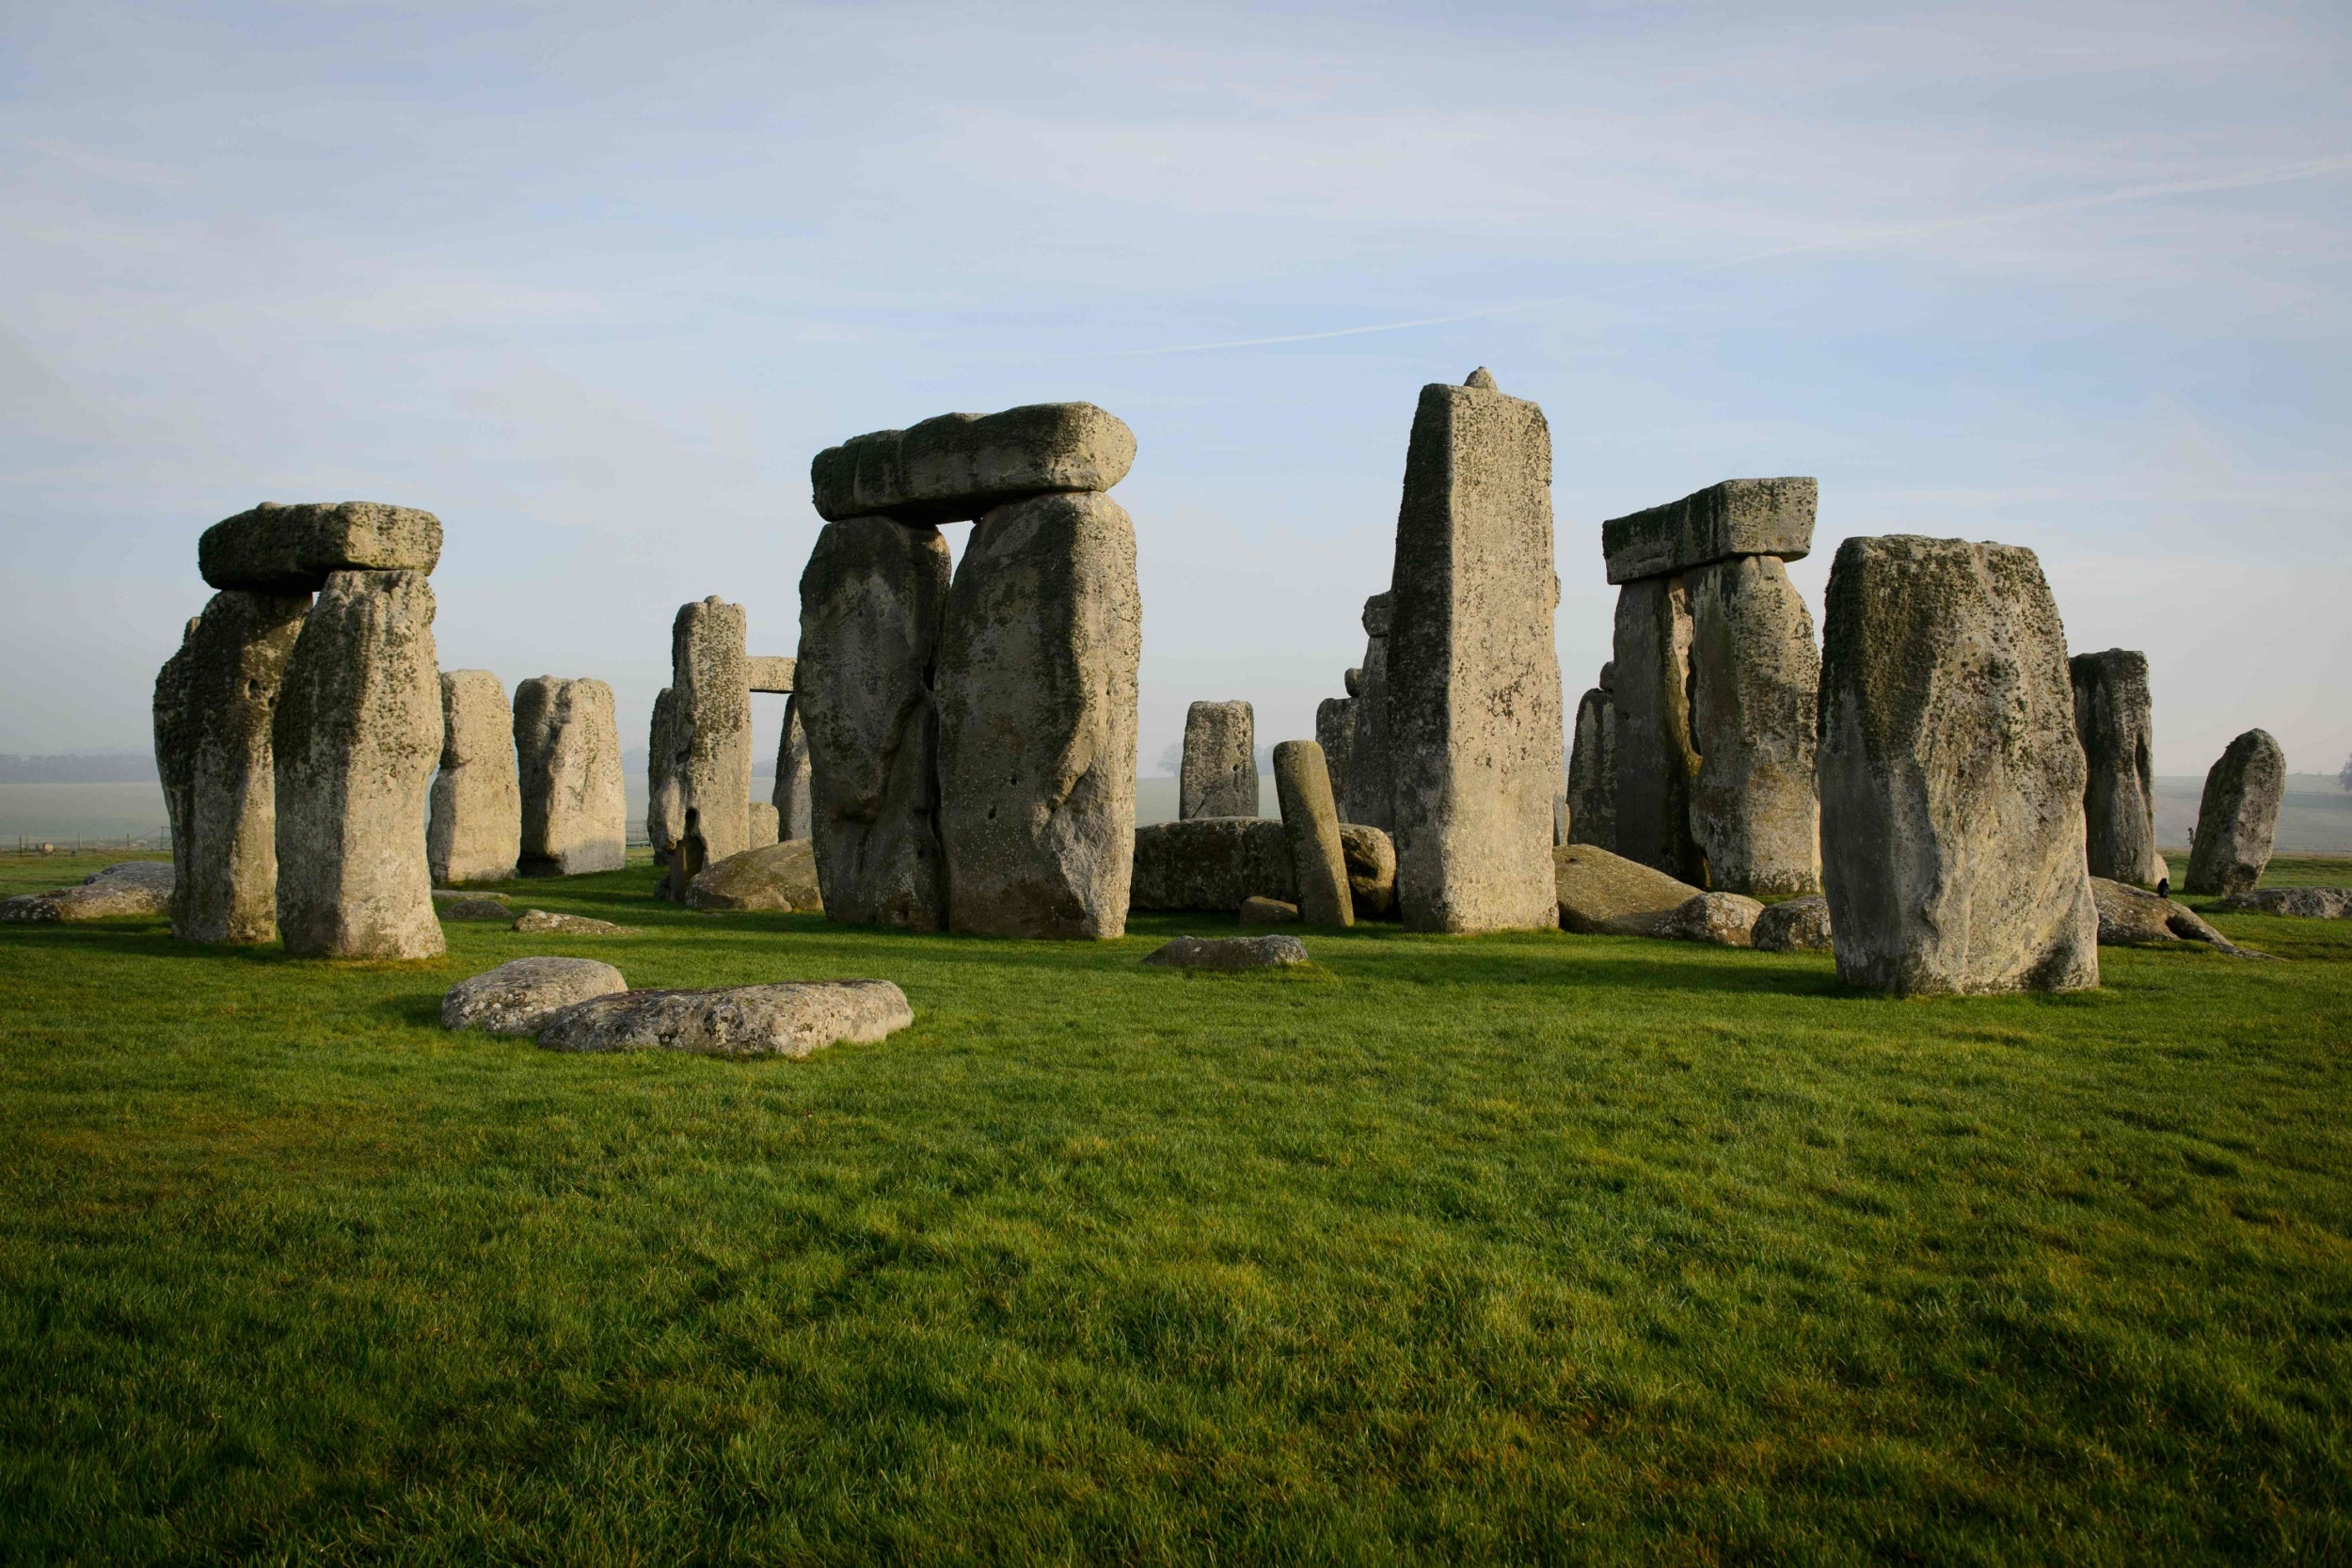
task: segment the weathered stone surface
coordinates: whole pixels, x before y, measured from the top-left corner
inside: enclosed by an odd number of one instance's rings
[[[1338,820],[1321,747],[1312,741],[1284,741],[1274,747],[1273,761],[1281,822],[1293,863],[1300,917],[1307,925],[1346,927],[1354,924],[1354,904]]]
[[[1326,699],[1319,701],[1316,717],[1316,740],[1323,748],[1335,802],[1344,800],[1348,757],[1353,739],[1355,701],[1352,697]]]
[[[443,736],[439,770],[432,782],[427,839],[428,865],[436,886],[514,877],[520,854],[521,801],[511,705],[498,676],[487,671],[465,670],[441,673]]]
[[[283,675],[310,607],[310,596],[223,591],[187,624],[183,643],[158,674],[154,696],[155,757],[171,830],[176,878],[171,909],[173,936],[206,942],[262,943],[277,937],[276,796],[271,730]]]
[[[1392,832],[1394,814],[1388,709],[1387,645],[1392,620],[1392,596],[1384,593],[1367,598],[1360,618],[1367,634],[1367,648],[1356,693],[1355,732],[1351,739],[1348,793],[1341,801],[1343,818]]]
[[[2081,990],[2098,984],[2097,921],[2083,853],[2084,756],[2075,734],[2063,627],[2035,555],[2022,547],[1907,536],[1849,538],[1839,548],[1828,587],[1819,774],[1825,890],[1832,909],[1838,974],[1850,983],[1900,995]]]
[[[511,929],[526,934],[590,935],[595,936],[633,934],[633,928],[606,921],[566,913],[529,909],[515,920]]]
[[[1818,497],[1818,483],[1812,478],[1727,480],[1674,502],[1603,522],[1602,538],[1608,582],[1617,584],[1684,572],[1742,556],[1761,556],[1798,561],[1809,553]]]
[[[777,814],[779,840],[810,839],[813,827],[810,758],[806,733],[800,715],[800,699],[797,692],[787,699],[784,720],[780,732],[779,752],[771,800]]]
[[[534,1036],[555,1014],[578,1003],[628,990],[626,979],[615,967],[592,959],[558,957],[531,957],[513,960],[462,982],[445,993],[440,1017],[444,1029],[469,1029],[499,1036]]]
[[[329,576],[287,662],[273,721],[278,925],[287,953],[306,957],[418,958],[440,955],[446,945],[433,908],[425,838],[427,797],[442,747],[441,694],[433,637],[434,596],[421,571],[338,571]]]
[[[2090,875],[2153,887],[2165,875],[2157,869],[2153,778],[2153,721],[2148,662],[2144,652],[2115,649],[2074,657],[2070,661],[2076,735],[2087,757],[2086,843]]]
[[[1258,925],[1297,923],[1300,919],[1300,908],[1293,902],[1258,895],[1253,895],[1244,900],[1238,911],[1238,921],[1244,925]]]
[[[664,898],[682,899],[687,885],[703,868],[750,847],[749,809],[753,735],[744,610],[715,595],[682,606],[674,619],[672,653],[674,705],[670,730],[679,814],[676,846],[660,892]]]
[[[1343,688],[1348,698],[1353,699],[1361,696],[1363,673],[1362,667],[1352,667],[1343,673]]]
[[[1615,755],[1616,712],[1613,694],[1605,683],[1583,693],[1576,712],[1567,769],[1566,793],[1567,842],[1593,845],[1613,850],[1616,837],[1615,808],[1616,765]]]
[[[1606,928],[1613,934],[1631,934],[1727,946],[1750,946],[1753,927],[1765,908],[1759,901],[1740,895],[1709,891],[1693,896],[1670,912],[1631,914],[1609,923]]]
[[[1749,895],[1803,895],[1820,891],[1819,813],[1815,784],[1820,662],[1809,612],[1780,561],[1769,556],[1743,556],[1695,571],[1685,579],[1692,620],[1690,735],[1699,763],[1691,785],[1691,835],[1707,865],[1708,887]]]
[[[611,688],[598,679],[539,676],[524,680],[516,689],[514,705],[514,733],[522,798],[521,876],[572,876],[619,869],[625,864],[627,807],[614,700]]]
[[[823,907],[811,840],[787,840],[738,854],[703,870],[689,887],[685,901],[690,909],[723,911],[822,912]]]
[[[502,906],[508,903],[511,895],[498,892],[468,890],[435,889],[431,895],[437,909],[458,903],[494,902]]]
[[[2286,764],[2281,748],[2268,733],[2256,728],[2235,737],[2208,773],[2202,792],[2184,891],[2193,895],[2228,895],[2251,889],[2259,882],[2272,852],[2277,816],[2284,793]]]
[[[1827,899],[1818,895],[1783,901],[1766,908],[1756,920],[1751,931],[1751,946],[1770,951],[1830,951],[1833,947],[1833,931]]]
[[[130,862],[109,866],[89,875],[80,885],[0,900],[0,923],[70,922],[130,916],[166,915],[170,911],[175,878],[172,864],[162,862]]]
[[[675,854],[682,817],[681,793],[676,769],[679,742],[676,730],[676,691],[666,686],[657,694],[652,706],[647,752],[648,804],[646,821],[647,834],[655,864],[667,867]]]
[[[1247,817],[1260,816],[1260,781],[1255,758],[1254,714],[1248,702],[1196,701],[1189,705],[1184,736],[1179,777],[1179,820],[1205,817]]]
[[[788,693],[794,689],[796,682],[796,660],[793,657],[774,656],[748,656],[746,661],[747,685],[750,691],[774,694]]]
[[[950,413],[903,430],[869,433],[818,453],[811,469],[814,507],[826,521],[882,515],[903,523],[929,525],[974,519],[1005,503],[1051,492],[1098,492],[1110,490],[1132,467],[1136,448],[1133,432],[1119,419],[1089,403],[1028,404],[988,416]]]
[[[2236,945],[2185,905],[2114,879],[2093,877],[2090,882],[2097,916],[2100,945],[2152,946],[2185,942],[2203,942],[2229,956],[2268,959],[2274,956]]]
[[[1564,758],[1560,681],[1551,628],[1559,586],[1553,573],[1549,431],[1538,405],[1486,388],[1432,385],[1422,389],[1408,450],[1396,538],[1386,666],[1388,732],[1400,904],[1406,925],[1415,929],[1469,932],[1550,927],[1555,918],[1551,864],[1553,809]]]
[[[513,911],[504,898],[478,895],[469,895],[445,901],[437,898],[434,905],[437,915],[443,920],[481,920],[505,922],[512,921]]]
[[[1554,849],[1557,920],[1566,930],[1588,934],[1657,934],[1657,928],[1703,891],[1641,863],[1590,845],[1573,844]]]
[[[351,570],[410,570],[428,575],[437,564],[442,543],[442,526],[432,513],[376,502],[350,501],[338,503],[263,504],[211,526],[199,540],[199,570],[214,588],[285,595],[306,595],[321,590],[331,573]]]
[[[1240,971],[1296,966],[1308,962],[1308,953],[1299,939],[1282,933],[1246,938],[1208,939],[1185,936],[1176,938],[1146,956],[1142,962],[1151,966],[1221,971]]]
[[[940,837],[938,726],[933,681],[950,585],[951,559],[946,540],[932,528],[904,527],[881,516],[834,521],[821,531],[801,580],[801,653],[791,709],[803,734],[808,770],[809,827],[825,911],[832,920],[935,932],[947,923],[946,857]],[[779,762],[780,807],[786,762]]]
[[[1691,829],[1691,797],[1701,761],[1692,736],[1690,708],[1692,621],[1686,584],[1681,578],[1648,578],[1623,586],[1615,608],[1613,669],[1614,681],[1614,851],[1696,885],[1706,878],[1703,856]]]
[[[1110,940],[1123,933],[1133,856],[1137,674],[1142,620],[1132,525],[1126,513],[1104,495],[1047,495],[999,508],[982,518],[956,570],[938,657],[941,816],[952,929],[992,935]]]
[[[544,1048],[573,1053],[656,1049],[730,1056],[772,1055],[799,1059],[837,1041],[874,1043],[913,1022],[913,1013],[901,990],[880,979],[757,985],[702,990],[638,990],[581,1002],[558,1013],[541,1028],[537,1043]]]
[[[749,802],[749,847],[755,848],[770,847],[781,841],[780,815],[771,801],[755,800]]]
[[[2227,895],[2218,907],[2225,911],[2302,918],[2352,919],[2352,889],[2338,887],[2305,887],[2297,888],[2244,891]]]
[[[1339,832],[1355,913],[1359,919],[1390,918],[1395,911],[1396,860],[1392,841],[1385,832],[1365,825],[1342,823]]]

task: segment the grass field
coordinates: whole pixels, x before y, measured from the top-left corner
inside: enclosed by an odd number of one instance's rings
[[[333,966],[171,943],[156,920],[0,931],[0,1559],[49,1561],[990,1561],[2328,1562],[2352,1559],[2352,924],[2218,916],[2225,932],[2295,961],[2238,963],[2203,951],[2106,951],[2104,990],[2080,996],[1902,1004],[1842,992],[1827,958],[1562,935],[1440,940],[1381,927],[1307,938],[1315,966],[1293,975],[1187,976],[1136,966],[1156,941],[1215,921],[1142,917],[1125,942],[1077,946],[900,937],[787,916],[696,916],[653,903],[650,868],[516,888],[518,901],[626,921],[639,935],[551,942],[456,923],[442,963]],[[437,998],[453,980],[530,951],[604,957],[642,986],[878,975],[905,988],[917,1022],[890,1040],[794,1063],[564,1055],[437,1028]],[[54,885],[99,864],[0,859],[0,893]],[[2274,879],[2352,881],[2352,866],[2280,861]]]

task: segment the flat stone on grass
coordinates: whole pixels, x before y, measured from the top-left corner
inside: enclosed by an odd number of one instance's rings
[[[567,1052],[664,1050],[729,1056],[774,1055],[799,1059],[838,1040],[870,1044],[913,1022],[912,1009],[899,987],[882,980],[850,980],[758,985],[710,990],[630,991],[577,1004],[552,1018],[539,1033],[539,1046]]]
[[[513,911],[502,897],[479,895],[446,900],[435,899],[436,912],[442,921],[456,920],[508,921],[514,918]]]
[[[471,1029],[501,1036],[532,1036],[559,1011],[579,1003],[628,990],[624,974],[612,965],[586,958],[549,956],[517,958],[462,982],[446,992],[441,1008],[442,1026],[453,1030]]]
[[[2290,917],[2336,919],[2352,918],[2352,889],[2337,887],[2308,887],[2249,891],[2233,894],[2223,899],[2217,908],[2226,911],[2258,913]]]
[[[1186,936],[1175,938],[1145,957],[1142,962],[1151,966],[1231,972],[1296,966],[1308,962],[1308,953],[1298,938],[1285,934],[1223,939],[1208,939]]]
[[[514,923],[512,929],[526,934],[600,935],[631,935],[634,929],[617,924],[572,914],[532,909],[525,911]]]

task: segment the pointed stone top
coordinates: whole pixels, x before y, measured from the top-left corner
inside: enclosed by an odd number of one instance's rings
[[[1474,370],[1467,378],[1464,385],[1470,388],[1489,390],[1498,390],[1495,379],[1489,370],[1483,366]]]

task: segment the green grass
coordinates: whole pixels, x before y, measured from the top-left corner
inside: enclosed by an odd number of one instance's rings
[[[1137,967],[1157,940],[1216,922],[1150,917],[1120,944],[1025,944],[851,931],[803,917],[700,917],[652,903],[650,869],[515,888],[524,903],[626,921],[639,936],[550,942],[455,923],[443,963],[333,966],[173,944],[152,920],[0,931],[0,1558],[44,1561],[2342,1561],[2352,1556],[2352,924],[2219,916],[2227,933],[2296,960],[2253,965],[2198,951],[2107,951],[2097,994],[1901,1004],[1842,992],[1826,958],[1561,935],[1445,941],[1383,928],[1307,937],[1316,965],[1300,974],[1192,976]],[[801,1063],[565,1055],[437,1028],[437,997],[455,979],[528,951],[599,956],[647,986],[875,974],[899,982],[917,1009],[911,1030]],[[56,884],[90,867],[0,859],[0,892]]]

